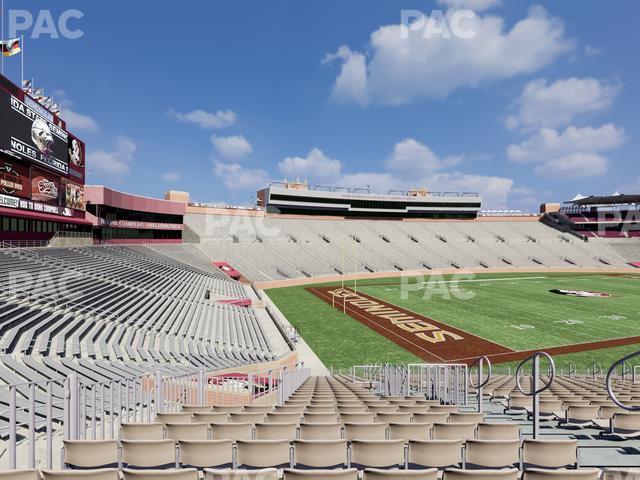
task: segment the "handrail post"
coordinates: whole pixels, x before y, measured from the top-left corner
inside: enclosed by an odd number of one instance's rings
[[[606,378],[605,383],[609,396],[614,403],[619,407],[631,412],[636,412],[640,411],[640,406],[632,406],[626,405],[619,401],[616,395],[613,391],[612,382],[613,375],[615,374],[618,365],[622,365],[622,371],[624,372],[627,361],[637,356],[640,356],[640,351],[638,351],[620,359],[612,364],[607,374]],[[612,420],[612,428],[613,426],[613,418]]]
[[[555,379],[556,370],[554,361],[550,355],[545,352],[537,352],[525,359],[518,365],[515,372],[517,389],[526,396],[532,397],[533,416],[532,425],[534,439],[538,439],[540,434],[539,403],[539,394],[551,387]],[[531,392],[525,392],[520,381],[520,372],[525,363],[532,359],[532,381],[533,383]],[[540,387],[540,356],[546,357],[549,362],[549,374],[550,378],[548,383],[544,387]]]
[[[491,362],[487,356],[481,356],[476,359],[468,368],[469,373],[468,384],[477,389],[477,411],[482,412],[483,391],[483,387],[488,384],[492,376],[492,366]],[[478,366],[478,382],[475,386],[471,380],[470,370],[476,363]],[[487,378],[483,380],[483,368],[485,361],[487,365],[488,371]],[[465,393],[465,399],[466,397],[466,391]]]

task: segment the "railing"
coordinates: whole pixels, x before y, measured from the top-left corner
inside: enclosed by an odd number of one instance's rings
[[[476,359],[469,367],[469,380],[468,382],[471,387],[476,389],[477,393],[477,411],[482,412],[483,393],[482,392],[483,387],[487,385],[491,379],[492,373],[492,364],[487,356],[481,356]],[[477,371],[477,385],[473,384],[471,373],[471,369],[477,364],[478,373]],[[488,371],[486,379],[483,380],[483,368],[485,362],[488,367]]]
[[[7,440],[7,454],[0,458],[0,469],[32,468],[36,467],[55,468],[61,464],[62,440],[79,440],[118,439],[121,423],[148,423],[156,421],[156,413],[181,411],[183,405],[209,405],[282,404],[310,377],[310,371],[299,363],[294,366],[278,368],[263,372],[247,374],[239,382],[237,374],[208,375],[204,369],[186,369],[172,374],[161,368],[128,378],[104,382],[86,382],[76,374],[46,381],[0,386],[4,398],[8,398],[8,406],[0,410],[0,417],[8,419],[8,423],[0,428],[0,435]],[[225,393],[224,403],[219,403]]]
[[[0,249],[13,249],[30,248],[34,248],[47,247],[49,243],[48,240],[4,240],[0,242]]]
[[[634,412],[640,411],[640,406],[633,406],[622,403],[617,397],[613,389],[612,382],[618,366],[622,366],[622,380],[624,380],[625,365],[628,365],[627,361],[640,355],[640,351],[637,351],[622,358],[615,362],[610,368],[606,377],[606,387],[610,398],[617,406],[627,411]],[[632,368],[633,376],[635,377],[635,368]],[[631,379],[635,384],[635,378]]]
[[[532,355],[521,362],[518,366],[515,373],[516,383],[517,388],[523,395],[532,397],[533,409],[533,438],[538,439],[540,435],[539,395],[546,390],[551,387],[555,379],[556,371],[555,364],[551,356],[545,352],[537,352]],[[530,392],[525,392],[521,384],[520,377],[520,373],[523,367],[528,360],[532,360],[532,388]],[[546,357],[549,363],[549,381],[544,387],[540,387],[540,357]]]

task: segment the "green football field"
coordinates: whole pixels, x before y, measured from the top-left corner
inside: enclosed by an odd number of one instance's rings
[[[358,281],[357,290],[517,351],[539,349],[636,336],[640,336],[640,276],[631,275],[621,276],[594,274],[511,273],[468,276],[439,276],[411,279],[403,285],[398,278]],[[267,290],[269,295],[327,366],[346,367],[355,364],[389,362],[415,362],[416,357],[382,336],[318,299],[301,287]],[[625,353],[635,351],[639,344],[561,355],[560,362],[573,362],[584,368],[596,360],[607,366]],[[592,291],[610,294],[608,298],[586,298],[550,293],[551,289]]]

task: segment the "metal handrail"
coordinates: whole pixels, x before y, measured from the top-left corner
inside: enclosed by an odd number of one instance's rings
[[[469,385],[477,390],[477,404],[478,412],[482,412],[482,398],[483,400],[482,388],[488,384],[492,376],[492,365],[490,359],[486,356],[479,356],[474,362],[469,365],[469,373],[472,367],[478,364],[478,384],[475,386],[472,380],[471,375],[469,375]],[[488,368],[487,378],[483,382],[482,378],[483,366],[486,361]]]
[[[588,368],[587,369],[587,373],[589,373],[592,375],[592,379],[595,380],[596,376],[597,375],[601,373],[602,373],[602,367],[600,363],[599,362],[595,362]]]
[[[540,394],[551,387],[555,379],[556,373],[555,363],[550,355],[545,352],[537,352],[532,355],[521,362],[518,366],[515,373],[516,383],[517,388],[523,395],[532,397],[532,405],[533,409],[532,416],[533,438],[537,439],[540,434],[539,397]],[[520,381],[520,372],[524,364],[530,360],[533,362],[532,369],[533,384],[531,392],[525,392]],[[543,387],[539,387],[540,377],[540,357],[544,357],[548,359],[549,363],[549,382]]]
[[[569,377],[576,374],[577,370],[576,364],[572,362],[566,364],[561,367],[561,373],[564,374],[565,368],[566,367],[568,367],[568,373]]]
[[[637,351],[620,359],[613,364],[612,365],[609,370],[606,377],[606,386],[609,396],[614,403],[619,407],[625,410],[632,412],[640,411],[640,406],[632,406],[626,405],[619,401],[613,390],[612,383],[612,379],[618,365],[622,365],[624,373],[624,366],[628,360],[637,356],[640,356],[640,351]]]

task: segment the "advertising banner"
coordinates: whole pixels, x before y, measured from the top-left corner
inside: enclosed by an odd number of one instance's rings
[[[82,185],[76,184],[70,181],[66,181],[65,202],[65,207],[80,210],[86,210],[84,195],[84,188]]]
[[[22,163],[11,160],[0,160],[0,194],[11,195],[26,198],[30,198],[30,187],[29,168]]]
[[[31,199],[35,201],[55,205],[60,205],[61,195],[61,188],[60,177],[54,174],[33,168],[31,178]]]

